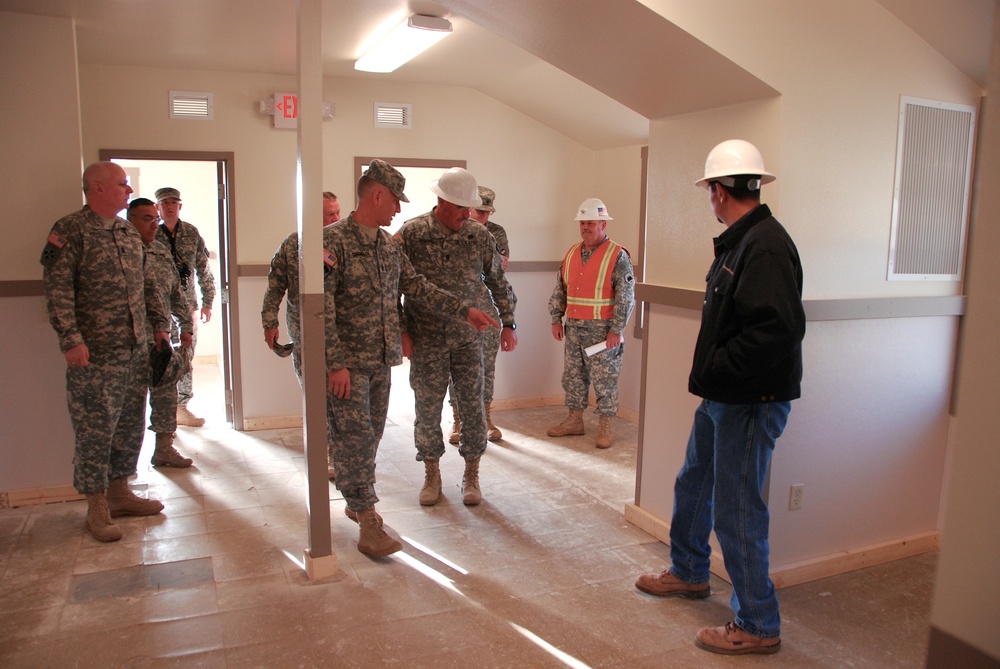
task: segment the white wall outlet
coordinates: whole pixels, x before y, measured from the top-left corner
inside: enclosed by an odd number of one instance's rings
[[[802,507],[802,501],[804,484],[793,484],[790,489],[789,506],[790,511],[800,510]]]

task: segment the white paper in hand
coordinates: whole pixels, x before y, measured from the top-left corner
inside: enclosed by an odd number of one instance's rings
[[[588,356],[592,356],[601,352],[607,350],[606,341],[602,341],[584,349]]]

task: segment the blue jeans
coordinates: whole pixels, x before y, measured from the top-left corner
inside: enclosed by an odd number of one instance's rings
[[[784,430],[791,407],[790,401],[750,404],[727,404],[704,400],[695,413],[684,464],[675,482],[674,507],[670,533],[671,573],[682,581],[697,584],[709,581],[710,533],[714,527],[733,588],[731,603],[737,625],[754,636],[772,638],[780,636],[780,618],[776,594],[769,576],[769,512],[762,495],[762,489],[775,443]]]

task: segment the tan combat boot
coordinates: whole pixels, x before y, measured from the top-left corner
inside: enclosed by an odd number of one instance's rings
[[[462,484],[463,502],[466,506],[474,506],[480,504],[482,500],[482,496],[479,481],[479,471],[480,457],[471,460],[467,460]]]
[[[87,493],[88,511],[85,524],[88,531],[99,541],[108,542],[120,540],[123,535],[121,528],[112,522],[109,511],[105,490],[94,493]]]
[[[451,404],[453,415],[453,423],[451,431],[449,435],[449,443],[457,446],[460,442],[461,428],[461,424],[457,404],[453,402]]]
[[[347,518],[356,523],[358,523],[358,514],[348,508],[350,507],[345,506],[344,513]],[[376,516],[380,525],[384,522],[382,518],[376,511]]]
[[[613,439],[611,427],[611,416],[599,416],[599,420],[598,433],[596,439],[596,447],[600,449],[610,448],[613,443]]]
[[[440,497],[442,484],[438,460],[424,460],[425,470],[425,482],[419,494],[419,501],[422,506],[432,506],[436,504]]]
[[[144,516],[155,515],[161,512],[164,507],[160,501],[141,498],[135,495],[128,486],[126,476],[110,480],[107,495],[107,505],[112,518],[128,515],[133,516]]]
[[[551,437],[557,437],[575,435],[585,435],[585,429],[583,419],[583,411],[570,409],[568,417],[560,423],[548,429],[547,434]]]
[[[205,424],[205,419],[195,415],[188,409],[186,405],[178,405],[177,409],[176,420],[177,424],[192,427],[199,427]]]
[[[367,555],[374,558],[382,558],[400,550],[402,545],[386,533],[373,505],[357,513],[359,528],[358,550]]]
[[[173,446],[174,437],[172,433],[156,433],[155,451],[151,459],[152,466],[166,466],[178,468],[186,468],[192,466],[193,460],[182,456]]]
[[[502,438],[502,433],[493,423],[491,417],[491,404],[485,404],[485,411],[488,433],[488,441],[493,442],[499,442]]]

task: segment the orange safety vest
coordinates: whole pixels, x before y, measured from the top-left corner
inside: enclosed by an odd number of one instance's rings
[[[585,265],[582,259],[582,242],[570,248],[564,259],[562,267],[562,276],[567,292],[566,317],[570,319],[585,320],[608,320],[614,317],[614,294],[612,286],[612,275],[621,247],[608,239],[606,243],[599,245]]]

